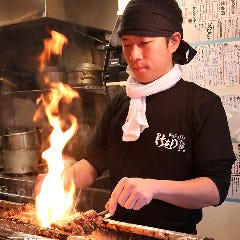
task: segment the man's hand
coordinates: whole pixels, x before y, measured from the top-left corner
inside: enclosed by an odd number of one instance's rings
[[[144,206],[150,203],[152,199],[160,200],[182,208],[197,209],[209,206],[218,205],[220,197],[218,190],[214,182],[210,178],[206,177],[201,177],[197,178],[183,181],[163,180],[150,179],[132,178],[124,178],[120,180],[113,191],[111,196],[105,207],[109,212],[112,216],[115,213],[118,203],[123,207],[130,209],[138,210]]]
[[[64,183],[64,187],[66,191],[68,191],[73,181],[76,187],[76,188],[80,188],[82,189],[91,186],[95,180],[97,176],[97,173],[95,169],[87,160],[83,159],[74,164],[70,167],[65,168],[65,169],[63,173]],[[41,174],[37,176],[35,186],[34,192],[36,195],[40,193],[42,185],[42,183],[47,174]]]
[[[39,174],[36,179],[34,190],[34,194],[37,195],[40,193],[42,185],[42,183],[47,174]]]
[[[117,207],[117,204],[119,204],[127,209],[131,209],[138,210],[142,208],[144,206],[150,203],[153,198],[154,194],[154,188],[153,188],[151,183],[151,179],[133,178],[129,178],[123,177],[118,183],[112,193],[110,198],[105,207],[107,208],[112,216],[115,212]]]
[[[69,191],[72,181],[73,176],[71,175],[73,175],[71,167],[69,167],[65,169],[63,173],[64,183],[64,187],[66,191]],[[43,174],[39,174],[36,179],[34,191],[34,194],[37,195],[40,193],[42,186],[42,184],[44,180],[47,175],[47,173]]]

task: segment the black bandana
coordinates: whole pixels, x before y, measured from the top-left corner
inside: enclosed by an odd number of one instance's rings
[[[127,5],[121,19],[121,23],[120,28],[118,34],[120,38],[123,35],[132,35],[154,37],[169,37],[175,32],[179,32],[183,39],[183,32],[182,25],[183,19],[181,10],[175,0],[131,0]],[[191,47],[187,42],[181,40],[179,47],[173,55],[173,60],[177,63],[182,65],[186,64],[192,60],[196,53],[196,50]]]

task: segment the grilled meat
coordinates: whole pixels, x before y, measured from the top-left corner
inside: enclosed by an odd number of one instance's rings
[[[51,224],[51,228],[57,229],[66,232],[76,235],[87,235],[92,233],[102,221],[102,217],[99,216],[96,211],[93,210],[89,210],[85,212],[78,212],[71,215],[67,218],[63,220],[58,221]]]
[[[62,220],[57,221],[51,224],[51,229],[58,230],[62,232],[64,232],[68,234],[79,235],[88,235],[92,233],[101,223],[102,221],[102,217],[98,215],[99,214],[95,211],[93,210],[89,210],[85,212],[77,212],[70,215],[64,219]],[[2,215],[5,219],[13,220],[14,222],[31,224],[38,225],[38,222],[36,218],[36,215],[34,206],[30,204],[24,204],[15,207],[9,210],[4,212]]]

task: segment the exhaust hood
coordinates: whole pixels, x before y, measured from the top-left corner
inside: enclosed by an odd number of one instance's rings
[[[48,0],[23,0],[25,1],[17,0],[0,0],[0,28],[17,24],[22,23],[44,21],[45,18],[51,21],[57,21],[64,22],[80,26],[80,27],[97,29],[102,30],[107,32],[111,32],[114,26],[117,16],[118,4],[118,0]]]

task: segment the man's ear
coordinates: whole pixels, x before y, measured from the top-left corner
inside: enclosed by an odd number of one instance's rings
[[[173,33],[169,40],[169,45],[168,43],[169,50],[172,52],[170,53],[174,53],[177,49],[180,43],[181,39],[181,34],[178,32],[174,32],[176,33]]]

